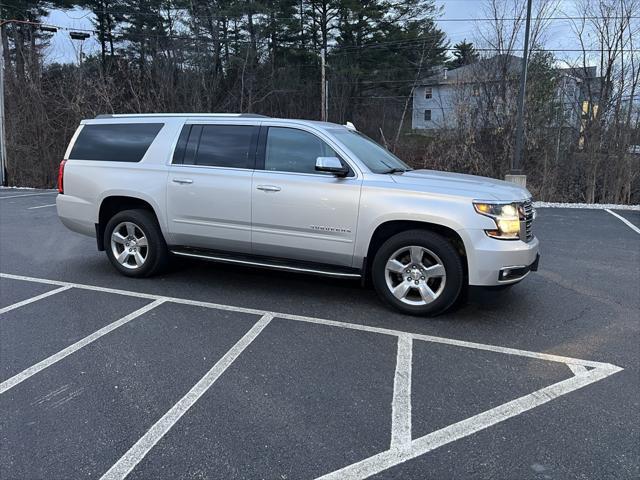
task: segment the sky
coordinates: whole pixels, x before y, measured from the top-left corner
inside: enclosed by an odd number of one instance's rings
[[[472,41],[478,45],[478,29],[484,22],[471,20],[485,17],[482,0],[437,0],[436,4],[442,8],[442,12],[439,18],[444,21],[438,22],[440,28],[446,33],[451,45],[463,40]],[[47,54],[49,62],[74,62],[78,60],[80,42],[71,40],[68,31],[59,30],[52,38]],[[50,24],[79,29],[93,29],[90,12],[76,8],[71,10],[53,10],[48,16],[45,22]],[[557,20],[552,22],[548,30],[545,44],[547,48],[559,49],[566,48],[577,48],[577,44],[571,38],[571,29],[567,20]],[[574,0],[561,0],[558,16],[573,14]],[[82,43],[83,52],[90,52],[97,51],[99,44],[94,36]],[[557,55],[561,57],[565,55],[570,56],[575,54],[563,54],[558,51]],[[456,19],[471,19],[468,21],[450,21]]]

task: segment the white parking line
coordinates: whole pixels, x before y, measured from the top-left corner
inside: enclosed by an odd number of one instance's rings
[[[164,296],[111,288],[53,280],[10,274],[0,273],[0,278],[4,278],[23,281],[63,286],[70,286],[74,288],[100,292],[153,300],[162,299],[176,303],[218,309],[222,310],[261,315],[269,312],[262,310],[238,307],[221,304]]]
[[[24,197],[36,196],[51,195],[57,194],[59,192],[48,192],[46,193],[38,193],[28,194],[14,195],[4,196],[0,195],[0,199],[8,199]]]
[[[567,365],[574,375],[578,376],[579,375],[583,375],[587,373],[588,373],[588,371],[583,365],[573,364],[568,363]]]
[[[465,437],[522,413],[623,370],[621,367],[606,363],[498,346],[412,333],[389,329],[322,319],[211,303],[53,280],[0,273],[0,278],[5,278],[105,292],[150,299],[160,303],[164,301],[224,310],[263,315],[261,319],[215,366],[134,445],[129,450],[101,479],[124,479],[156,444],[219,377],[269,322],[273,317],[388,335],[398,337],[398,348],[392,405],[392,436],[389,450],[325,475],[322,479],[344,480],[363,479],[444,445]],[[532,358],[565,364],[574,373],[572,377],[426,435],[415,440],[411,439],[411,378],[412,344],[416,340]],[[57,361],[82,347],[81,342],[51,357]],[[30,376],[49,365],[38,365],[24,371]],[[14,377],[0,385],[1,394],[6,383],[12,381]],[[90,340],[99,338],[103,333]]]
[[[601,367],[610,367],[613,365],[607,363],[577,359],[569,357],[530,351],[506,347],[464,341],[460,340],[437,337],[419,334],[414,334],[413,338],[419,340],[423,340],[428,342],[439,343],[500,353],[519,356],[534,358],[542,360],[560,363],[572,363],[594,368]]]
[[[391,449],[407,449],[410,445],[412,439],[411,426],[411,388],[412,366],[412,339],[410,335],[405,334],[398,337],[397,357],[395,374],[394,379],[394,387],[392,407]]]
[[[151,303],[110,324],[87,336],[75,343],[6,380],[0,384],[0,394],[4,393],[15,386],[48,367],[54,364],[112,331],[151,310],[164,302],[162,298]]]
[[[102,476],[100,480],[111,480],[124,479],[158,442],[216,381],[271,321],[273,317],[267,313],[210,369],[192,389],[188,392],[157,422]]]
[[[29,207],[26,209],[37,209],[50,207],[54,207],[56,206],[55,202],[54,204],[41,205],[39,206]]]
[[[635,225],[625,218],[609,209],[605,209],[605,212],[606,211],[615,217],[619,219],[637,233],[640,234],[640,228]]]
[[[61,287],[44,293],[24,300],[2,308],[0,308],[0,314],[2,314],[12,310],[48,297],[67,290],[71,289],[73,287],[66,285]]]
[[[539,406],[561,396],[603,379],[621,370],[619,367],[594,369],[586,375],[576,376],[541,389],[431,433],[412,441],[408,450],[391,449],[323,476],[317,480],[358,480],[366,478],[422,455],[444,445],[468,436]]]

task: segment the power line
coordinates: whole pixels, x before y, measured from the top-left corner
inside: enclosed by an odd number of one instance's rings
[[[232,38],[214,40],[208,37],[190,35],[162,34],[131,32],[113,32],[106,36],[117,37],[124,41],[129,37],[165,39],[184,40],[190,40],[207,43],[232,44],[252,44],[251,40],[240,40]],[[394,41],[370,43],[362,45],[348,45],[344,46],[334,45],[330,55],[343,55],[365,49],[387,48],[391,46],[406,47],[415,47],[426,43],[426,39],[416,39],[414,40],[398,40]],[[39,27],[45,27],[72,32],[85,32],[99,35],[99,31],[95,29],[74,28],[46,23],[23,20],[0,19],[0,22],[7,22],[27,24]],[[553,52],[596,53],[609,51],[607,49],[601,49],[589,48],[585,49],[575,48],[533,48],[528,51]],[[475,52],[506,52],[502,49],[474,47]],[[308,48],[303,48],[283,44],[282,47],[287,49],[315,53]],[[434,46],[429,48],[436,51],[456,51],[455,47]],[[631,53],[640,52],[640,49],[620,49],[615,52]],[[508,52],[523,52],[524,48],[510,48]],[[264,43],[270,40],[264,38]]]
[[[103,12],[91,12],[81,17],[71,17],[63,9],[62,12],[70,18],[76,20],[81,20],[92,14],[98,14],[144,16],[149,16],[164,17],[165,11],[172,11],[189,14],[190,18],[223,19],[240,19],[248,16],[248,12],[239,12],[219,10],[214,14],[210,15],[194,14],[199,10],[186,8],[170,7],[157,12],[144,12],[133,10],[106,10]],[[443,22],[461,22],[508,21],[512,22],[519,21],[523,21],[524,17],[471,17],[449,18],[437,18],[425,17],[424,19],[431,20],[436,23]],[[566,15],[564,16],[534,17],[531,21],[555,21],[578,20],[599,20],[603,17],[591,16],[574,16]],[[251,15],[255,18],[265,17],[269,20],[285,20],[300,21],[300,15],[292,16],[273,16],[268,12],[252,12]],[[640,19],[640,16],[614,15],[606,17],[609,20],[631,20]],[[302,17],[310,17],[303,14]]]
[[[106,10],[98,12],[91,11],[80,17],[72,17],[63,9],[59,10],[69,18],[75,20],[81,20],[91,15],[105,14],[112,15],[151,16],[165,18],[167,10],[188,14],[190,18],[223,19],[242,19],[248,16],[249,12],[241,12],[229,10],[216,10],[215,14],[209,15],[196,14],[197,9],[174,7],[168,7],[156,12],[145,12],[137,10]],[[431,20],[435,23],[484,22],[508,22],[523,21],[525,17],[470,17],[448,18],[436,18],[424,17],[423,19]],[[599,20],[603,17],[585,15],[581,16],[564,15],[562,16],[534,17],[530,20],[535,21]],[[301,16],[299,13],[294,16],[272,16],[270,11],[250,12],[253,18],[265,17],[269,20],[286,20],[299,21]],[[605,18],[609,20],[638,20],[640,16],[632,15],[613,15]],[[0,6],[27,13],[29,11],[12,5],[0,3]],[[311,16],[303,14],[302,18]]]

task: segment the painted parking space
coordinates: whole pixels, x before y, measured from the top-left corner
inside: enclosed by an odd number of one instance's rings
[[[418,438],[537,390],[572,377],[573,373],[566,365],[532,358],[517,356],[510,356],[497,352],[485,351],[426,342],[415,342],[413,351],[412,406],[412,436]]]
[[[322,319],[243,308],[65,282],[0,274],[3,278],[58,286],[68,289],[40,301],[50,301],[70,293],[82,293],[90,307],[96,307],[96,297],[110,295],[145,303],[139,316],[81,345],[2,391],[4,457],[12,467],[9,478],[90,477],[101,475],[103,479],[178,477],[187,470],[192,477],[213,478],[222,470],[229,476],[279,476],[283,478],[365,478],[407,462],[441,446],[484,430],[623,370],[611,364]],[[444,388],[456,390],[449,380],[430,373],[446,355],[437,348],[466,350],[454,356],[461,365],[469,364],[465,384],[480,380],[493,394],[464,411],[447,402],[453,413],[429,408],[428,403],[446,405],[438,397]],[[544,382],[509,383],[507,391],[496,389],[485,373],[492,367],[504,372],[540,370],[539,361],[553,364],[556,369],[543,375]],[[41,462],[28,461],[27,444],[44,453]],[[16,348],[7,355],[9,366],[24,363]],[[222,314],[221,322],[209,322],[203,309]],[[39,304],[39,300],[6,313],[15,315]],[[501,354],[506,364],[496,365],[493,354]],[[425,360],[422,343],[433,346]],[[197,358],[196,366],[177,357]],[[225,335],[224,328],[235,328],[235,334]],[[463,360],[470,350],[480,355]],[[52,432],[53,437],[45,442],[43,432]],[[223,340],[218,349],[202,351]],[[37,429],[25,429],[23,425],[37,425]],[[210,327],[210,338],[201,336]],[[188,338],[179,340],[183,330]],[[474,393],[485,398],[481,389]],[[419,387],[412,393],[412,382]]]
[[[0,379],[3,383],[25,370],[88,335],[149,303],[145,299],[115,297],[109,293],[91,292],[74,289],[69,289],[2,314],[0,321],[0,351],[2,351],[2,364],[0,372]]]
[[[55,479],[72,478],[98,478],[218,360],[259,319],[255,316],[172,304],[163,304],[43,371],[0,396],[0,410],[3,415],[2,442],[0,448],[3,465],[3,478]],[[95,296],[98,292],[84,292]]]
[[[41,213],[49,216],[56,211],[56,200],[57,192],[53,191],[25,190],[10,191],[5,189],[0,189],[0,210],[2,214],[12,216],[16,215],[23,216],[29,215],[36,218],[45,218],[41,215],[35,215]]]
[[[391,410],[396,350],[396,343],[393,338],[368,332],[348,331],[327,326],[276,319],[270,324],[216,384],[198,402],[132,472],[128,478],[141,479],[169,477],[207,478],[314,478],[368,457],[388,448],[391,434]],[[186,471],[182,458],[189,458]]]
[[[2,278],[0,278],[0,310],[23,301],[31,299],[47,292],[49,292],[58,288],[52,285],[25,282]]]

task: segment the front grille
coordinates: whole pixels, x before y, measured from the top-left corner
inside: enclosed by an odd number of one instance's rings
[[[532,227],[535,211],[531,199],[530,199],[523,202],[520,206],[521,235],[521,239],[526,242],[530,242],[533,238],[533,234]]]

